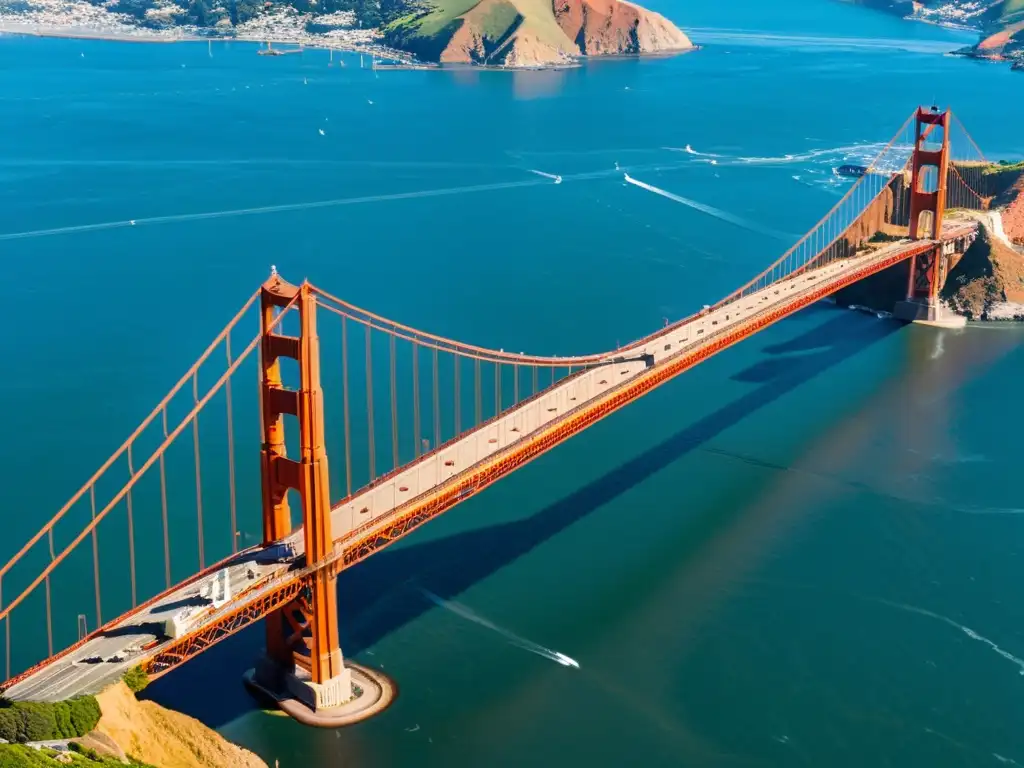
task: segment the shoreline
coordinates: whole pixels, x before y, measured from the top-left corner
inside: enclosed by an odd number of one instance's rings
[[[411,54],[382,46],[371,46],[355,43],[350,44],[314,36],[298,37],[282,35],[250,36],[180,33],[175,30],[153,31],[129,27],[118,29],[97,29],[78,25],[56,26],[14,22],[2,20],[0,24],[0,35],[64,39],[95,40],[109,42],[148,43],[162,44],[207,42],[228,43],[233,42],[249,44],[258,46],[268,42],[277,45],[293,45],[314,50],[329,50],[375,56],[384,61],[398,62],[399,66],[416,65]]]
[[[219,42],[235,42],[258,45],[267,42],[280,45],[294,45],[315,50],[330,50],[376,56],[387,63],[377,66],[380,71],[453,71],[476,70],[516,72],[532,72],[577,69],[589,62],[616,61],[631,59],[666,58],[693,53],[701,50],[702,46],[694,44],[688,48],[645,52],[578,56],[571,62],[514,66],[506,66],[468,63],[450,64],[417,61],[411,53],[383,47],[368,48],[355,44],[348,45],[315,37],[300,38],[270,35],[266,37],[211,35],[135,30],[92,29],[84,26],[53,26],[23,23],[0,22],[0,35],[64,39],[94,40],[113,42],[170,44],[174,43]]]

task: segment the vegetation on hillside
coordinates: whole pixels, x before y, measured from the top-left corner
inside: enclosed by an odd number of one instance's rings
[[[0,737],[6,741],[19,743],[69,738],[83,736],[96,726],[101,714],[97,700],[91,696],[82,696],[70,700],[58,702],[0,702]]]
[[[1024,161],[1013,162],[1004,160],[1000,160],[985,167],[982,171],[983,174],[988,175],[1019,171],[1024,172]]]
[[[135,666],[125,672],[122,678],[125,683],[133,693],[138,693],[148,686],[149,682],[148,674],[139,666]]]
[[[82,749],[63,754],[52,750],[44,749],[39,750],[22,745],[0,745],[0,768],[58,768],[69,766],[75,768],[123,768],[127,765],[114,758],[101,756],[92,750]],[[152,768],[154,767],[143,763],[130,759],[127,768]],[[73,750],[78,745],[72,745]]]
[[[222,32],[230,32],[233,27],[251,20],[280,6],[290,7],[302,13],[311,13],[315,16],[342,11],[354,12],[357,27],[375,28],[410,12],[411,3],[406,0],[280,0],[276,2],[255,0],[89,0],[92,4],[104,6],[115,12],[128,14],[144,27],[155,28],[182,25],[217,28]]]

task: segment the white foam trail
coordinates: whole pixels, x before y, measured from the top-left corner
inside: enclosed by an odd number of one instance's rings
[[[687,206],[740,227],[784,240],[795,239],[790,235],[766,228],[717,208],[675,194],[633,178],[624,173],[624,180],[633,185]]]
[[[538,180],[507,182],[375,195],[298,203],[265,206],[198,213],[169,215],[134,219],[136,225],[177,223],[251,215],[258,215],[402,200],[447,196],[532,187],[548,183]],[[132,220],[107,222],[0,234],[0,241],[12,240],[133,227]],[[605,169],[562,176],[562,180],[582,181],[602,179],[618,175],[618,171]],[[636,166],[640,170],[663,171],[675,170],[683,166],[678,164]],[[555,184],[561,183],[556,177]]]
[[[798,164],[818,161],[830,163],[847,163],[866,164],[876,159],[878,155],[888,145],[878,142],[865,143],[808,150],[774,156],[735,156],[697,151],[688,143],[684,148],[664,147],[666,151],[681,152],[701,159],[715,158],[715,165],[746,165],[765,166]],[[894,146],[890,151],[894,156],[899,155],[897,161],[905,160],[904,154],[908,154],[913,148]]]
[[[493,631],[503,636],[512,644],[522,649],[556,662],[564,666],[570,666],[578,669],[580,665],[577,661],[566,655],[525,639],[477,614],[468,607],[455,601],[445,599],[423,588],[419,588],[420,592],[434,604],[463,618]]]
[[[992,753],[992,756],[1000,762],[1006,764],[1015,766],[1019,766],[1020,764],[1010,758],[1008,758],[997,753]]]
[[[519,181],[398,193],[394,193],[300,203],[274,205],[199,213],[170,215],[100,223],[0,234],[1,241],[123,228],[138,225],[149,225],[186,222],[234,217],[298,211],[390,201],[468,194],[535,186],[544,182],[536,181]]]
[[[551,179],[557,181],[561,180],[561,176],[554,174],[547,173],[539,170],[533,169],[529,169],[529,172],[545,178]]]
[[[968,514],[979,515],[1024,515],[1024,508],[957,508],[957,511]]]
[[[959,630],[972,639],[984,644],[999,655],[1017,666],[1020,675],[1024,675],[1024,661],[1001,648],[997,644],[967,627],[945,616],[924,609],[909,605],[881,599],[877,599],[877,602],[905,611],[932,618],[947,624]]]
[[[23,168],[40,168],[51,170],[56,168],[99,167],[111,167],[133,169],[165,169],[237,166],[259,168],[265,166],[302,166],[321,167],[325,166],[412,169],[512,169],[516,166],[505,164],[435,161],[336,160],[327,158],[268,158],[177,159],[159,160],[148,159],[130,160],[122,159],[0,158],[0,167]]]
[[[676,152],[680,152],[692,155],[696,157],[709,158],[724,158],[726,155],[696,151],[690,144],[686,144],[684,148],[672,147],[663,147],[664,150]]]

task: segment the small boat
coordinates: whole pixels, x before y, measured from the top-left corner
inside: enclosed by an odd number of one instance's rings
[[[863,177],[868,172],[868,168],[866,166],[851,164],[844,164],[835,169],[836,174],[847,177],[856,178]]]

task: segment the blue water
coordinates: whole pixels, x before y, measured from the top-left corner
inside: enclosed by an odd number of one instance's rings
[[[1024,78],[1006,69],[941,55],[972,38],[826,0],[706,3],[665,0],[651,5],[691,31],[702,51],[678,57],[596,63],[559,73],[395,72],[329,68],[326,52],[268,59],[241,45],[138,45],[0,37],[0,254],[6,271],[0,396],[5,408],[5,552],[13,552],[125,437],[274,266],[390,317],[473,343],[540,353],[585,353],[630,340],[725,294],[759,271],[834,204],[845,188],[830,168],[869,157],[919,103],[951,105],[990,158],[1023,157]],[[345,652],[394,676],[402,692],[390,711],[354,729],[312,732],[254,709],[237,681],[262,644],[259,631],[241,634],[152,686],[155,699],[195,715],[282,766],[599,764],[952,765],[1024,764],[1017,714],[1024,702],[1022,613],[1016,598],[1022,520],[1015,472],[1023,457],[1017,383],[1024,370],[1017,326],[934,332],[831,308],[813,308],[701,366],[343,576],[340,588]],[[247,542],[259,532],[255,416],[240,392],[239,524]],[[507,632],[579,660],[580,670],[561,666],[425,598],[420,588],[459,602]],[[102,537],[109,616],[127,606],[122,528]],[[88,556],[64,565],[83,604],[58,600],[56,637],[74,640],[75,613],[91,612]],[[195,570],[194,517],[172,506],[175,576]],[[14,659],[30,660],[46,638],[37,603],[35,619],[15,626]],[[207,561],[231,546],[222,506],[207,504]],[[616,164],[643,181],[705,205],[703,212],[622,183]],[[160,505],[152,487],[135,502],[142,531],[157,531]],[[144,586],[160,587],[162,556],[158,545],[143,550]],[[564,175],[560,186],[530,171]]]

